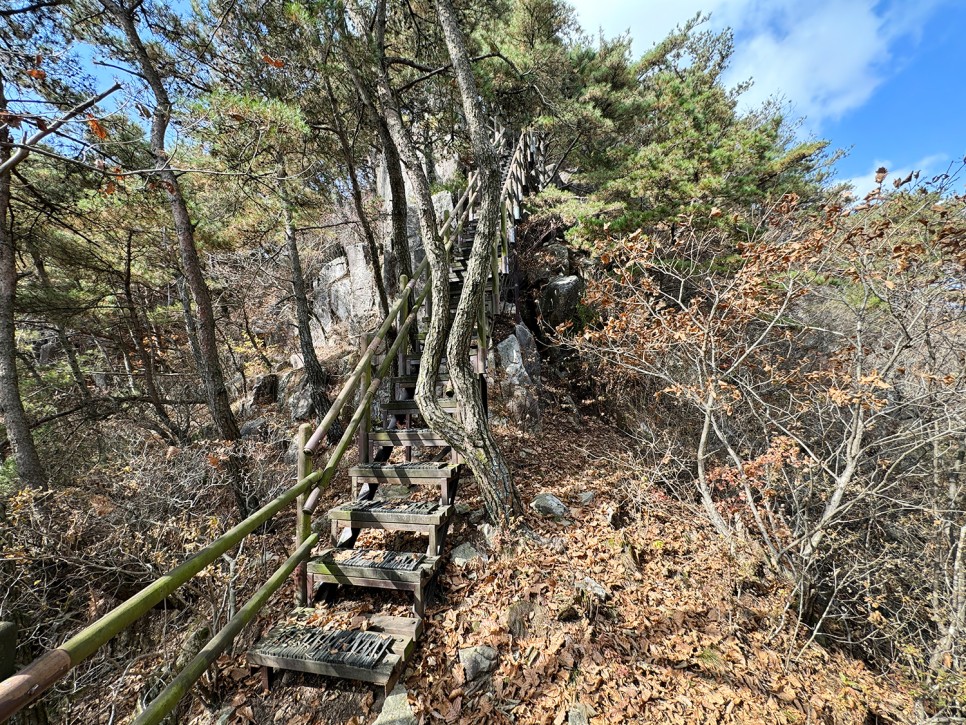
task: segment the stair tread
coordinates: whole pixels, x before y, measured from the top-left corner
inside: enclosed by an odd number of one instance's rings
[[[408,478],[445,478],[454,474],[459,465],[447,462],[437,462],[390,463],[372,463],[358,464],[350,468],[349,475],[359,477],[365,476],[384,477],[404,476]]]
[[[376,522],[427,525],[440,525],[452,516],[454,509],[453,505],[443,505],[437,502],[417,502],[421,505],[418,511],[408,510],[403,506],[412,506],[414,501],[394,501],[347,502],[330,509],[327,515],[329,519],[342,521],[363,522]]]
[[[422,619],[373,615],[366,617],[358,627],[326,629],[310,619],[319,611],[311,608],[299,608],[293,614],[294,621],[283,622],[273,628],[248,651],[248,660],[252,664],[357,680],[383,685],[392,685],[399,676],[415,648],[415,643],[423,630]],[[325,634],[334,632],[346,640],[342,648],[354,641],[359,644],[370,644],[380,654],[369,662],[349,661],[332,656],[337,648],[326,647]]]
[[[429,428],[397,428],[395,429],[377,429],[369,433],[369,439],[376,443],[383,442],[401,445],[416,443],[426,446],[435,446],[448,445],[444,438]]]
[[[399,585],[390,588],[417,589],[434,575],[440,564],[442,558],[421,553],[388,551],[377,549],[342,549],[334,548],[325,550],[318,556],[309,559],[306,565],[308,573],[341,583],[358,586],[384,586],[388,583]]]
[[[401,411],[413,411],[418,412],[419,408],[415,400],[402,400],[388,401],[381,403],[382,410],[386,412]],[[449,398],[441,398],[439,401],[441,406],[445,409],[450,409],[456,407],[455,399]]]

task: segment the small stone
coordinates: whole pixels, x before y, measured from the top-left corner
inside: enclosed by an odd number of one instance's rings
[[[530,601],[520,600],[511,604],[507,612],[507,625],[510,632],[517,639],[525,638],[529,634],[530,626],[530,617],[534,610],[534,606]]]
[[[589,715],[588,708],[581,703],[570,708],[568,715],[568,725],[589,725]]]
[[[473,561],[481,558],[480,554],[470,543],[462,543],[451,552],[451,560],[458,566],[462,567]]]
[[[469,504],[465,502],[459,502],[455,504],[455,510],[457,514],[462,515],[466,515],[472,510]]]
[[[468,518],[471,524],[479,524],[484,520],[486,513],[484,509],[478,509],[471,512]]]
[[[595,580],[589,577],[586,577],[576,584],[576,588],[585,592],[591,596],[602,601],[605,601],[611,598],[611,594],[600,584]]]
[[[460,662],[464,668],[465,680],[468,683],[487,673],[491,672],[496,668],[498,659],[498,652],[492,648],[484,645],[459,650],[459,656]]]
[[[494,550],[497,536],[499,532],[496,527],[488,523],[482,523],[478,528],[483,535],[488,547]]]
[[[552,494],[544,492],[537,495],[530,504],[531,508],[547,516],[562,517],[570,514],[570,509],[558,498]]]
[[[239,430],[241,438],[251,440],[263,440],[267,437],[268,431],[268,421],[264,418],[258,418],[244,423]]]
[[[397,684],[385,701],[378,717],[372,725],[414,725],[418,722],[409,704],[407,691],[403,685]]]
[[[578,499],[581,505],[585,506],[591,503],[595,498],[595,493],[591,491],[581,492],[583,493],[578,494]]]

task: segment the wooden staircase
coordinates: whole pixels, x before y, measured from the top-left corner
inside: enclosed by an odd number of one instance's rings
[[[423,631],[426,596],[444,561],[444,542],[451,527],[462,465],[437,434],[418,423],[420,415],[412,403],[421,345],[406,350],[429,289],[424,285],[429,261],[423,260],[414,271],[414,279],[401,279],[400,290],[314,433],[307,424],[300,428],[295,482],[190,556],[6,679],[0,680],[0,722],[19,713],[195,577],[258,532],[290,505],[296,505],[295,549],[133,719],[134,725],[158,725],[168,719],[204,673],[210,670],[294,574],[299,606],[249,651],[249,663],[261,669],[267,687],[274,669],[287,669],[370,682],[390,688],[403,673]],[[545,142],[531,131],[523,131],[504,163],[499,239],[492,249],[485,310],[477,319],[478,346],[470,352],[485,402],[485,367],[493,319],[500,310],[522,200],[527,193],[541,188],[549,178]],[[479,189],[476,172],[469,174],[467,188],[439,229],[452,257],[450,306],[455,308],[466,267],[465,257],[475,238],[474,211]],[[327,590],[327,596],[350,588],[400,591],[412,595],[413,616],[359,615],[313,606],[316,583]],[[324,543],[310,524],[322,491],[331,483],[358,435],[359,464],[350,471],[357,497],[328,511],[330,542]],[[354,548],[357,533],[363,529],[425,533],[428,543],[412,552]],[[376,491],[389,482],[412,494],[410,501],[380,501]],[[388,394],[381,428],[370,425],[372,409],[384,380]],[[326,440],[330,445],[323,467],[313,471],[313,457]],[[495,124],[496,149],[510,142],[507,130]],[[439,396],[448,399],[448,377],[440,377]],[[425,485],[439,487],[439,496],[426,499]],[[400,447],[403,462],[391,461],[389,454]],[[354,411],[343,428],[339,417],[347,410]],[[398,376],[389,377],[398,354]]]
[[[369,616],[350,624],[332,619],[324,606],[301,607],[266,634],[248,653],[249,664],[261,668],[263,684],[270,686],[272,670],[285,669],[368,682],[391,689],[404,670],[424,627],[425,608],[431,585],[443,567],[445,541],[455,515],[455,500],[463,466],[442,437],[424,424],[414,397],[421,349],[407,351],[404,344],[396,362],[398,375],[385,381],[389,399],[381,403],[380,425],[373,426],[366,411],[358,432],[359,463],[349,469],[354,498],[328,510],[330,545],[307,561],[305,568],[309,604],[313,604],[317,588],[327,585],[328,600],[350,588],[372,588],[412,594],[412,617]],[[485,373],[488,333],[500,305],[499,278],[508,268],[509,245],[503,244],[493,255],[493,274],[485,287],[482,331],[469,350],[484,401],[486,397]],[[478,229],[471,210],[473,196],[467,192],[453,214],[463,213],[456,221],[450,257],[450,311],[454,313],[466,274],[466,260]],[[417,551],[394,551],[371,548],[353,548],[360,531],[410,532],[426,536],[426,545]],[[439,377],[440,404],[449,414],[460,415],[445,371]],[[521,145],[504,153],[502,168],[505,189],[509,186]],[[388,484],[395,489],[409,487],[409,498],[379,500],[380,489]],[[503,227],[517,218],[518,206],[505,204]],[[367,385],[372,373],[360,379],[360,392]],[[422,334],[415,336],[420,349],[425,339]]]
[[[399,359],[400,375],[385,381],[391,398],[380,405],[385,425],[360,430],[360,462],[348,470],[356,499],[336,506],[328,511],[332,546],[310,559],[306,568],[309,593],[314,593],[320,584],[383,589],[411,593],[413,617],[370,617],[351,629],[329,629],[327,619],[314,608],[299,608],[288,620],[276,626],[248,652],[249,663],[261,668],[264,686],[270,685],[272,669],[287,669],[373,683],[390,690],[402,673],[422,629],[429,586],[442,568],[445,541],[455,513],[455,497],[463,467],[458,461],[412,460],[414,455],[424,460],[429,449],[448,446],[444,438],[423,424],[413,425],[422,418],[414,397],[418,363],[415,356]],[[418,552],[398,552],[337,547],[345,532],[361,530],[413,532],[427,536],[425,550]],[[477,229],[474,222],[462,229],[461,244],[453,245],[449,300],[455,312],[465,273],[465,258]],[[413,493],[409,500],[377,500],[378,487],[388,484],[408,485]],[[448,413],[458,414],[446,372],[440,375],[440,404]],[[390,449],[402,448],[406,462],[377,461],[376,452]],[[377,646],[378,638],[357,636],[373,632],[388,643],[376,657],[365,658],[353,655]],[[480,354],[477,340],[470,353],[481,378],[486,357]],[[486,310],[496,310],[492,282],[485,291]],[[438,497],[426,501],[425,488],[439,489]],[[339,636],[326,640],[319,632],[340,632]],[[421,346],[426,336],[417,336]]]

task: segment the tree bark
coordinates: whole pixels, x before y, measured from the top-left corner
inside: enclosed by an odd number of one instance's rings
[[[486,125],[461,32],[451,5],[437,6],[463,100],[481,178],[481,206],[480,221],[451,335],[449,328],[449,259],[439,233],[428,180],[410,131],[404,125],[382,58],[386,3],[378,2],[373,25],[378,56],[376,63],[376,91],[385,120],[415,194],[420,228],[429,262],[432,311],[416,386],[416,401],[425,420],[466,460],[476,476],[489,514],[496,524],[505,528],[524,511],[505,460],[490,433],[469,355],[470,341],[482,302],[491,249],[496,239],[499,220],[499,180],[496,156],[488,138]],[[458,423],[442,409],[437,398],[439,370],[445,352],[448,358],[450,373],[463,422]],[[354,24],[363,32],[369,26],[357,2],[352,1],[348,7]]]
[[[387,170],[391,200],[391,240],[392,258],[396,264],[386,264],[387,288],[395,296],[400,275],[404,275],[410,280],[413,275],[413,263],[408,237],[406,191],[401,159],[385,121],[377,116],[375,120],[380,138]]]
[[[126,256],[122,283],[130,326],[131,337],[142,366],[145,390],[159,419],[164,435],[170,445],[180,445],[185,443],[186,433],[171,420],[164,405],[155,377],[154,357],[144,344],[146,333],[134,298],[131,267],[132,263],[132,233],[129,233],[126,248]],[[132,385],[136,384],[132,377]]]
[[[523,513],[523,507],[505,459],[490,431],[476,375],[471,368],[469,354],[471,341],[483,302],[492,252],[498,241],[500,214],[500,183],[498,159],[489,137],[488,128],[462,31],[450,0],[434,0],[461,96],[464,114],[471,139],[478,177],[480,200],[479,222],[468,261],[464,284],[447,345],[447,357],[450,363],[450,374],[464,430],[461,453],[477,478],[489,514],[496,524],[505,527]]]
[[[54,325],[58,340],[62,347],[77,388],[84,402],[89,403],[92,399],[82,370],[80,366],[74,346],[70,341],[63,325],[55,321]],[[48,294],[53,290],[53,286],[47,273],[43,259],[35,249],[31,248],[30,253],[43,288]]]
[[[177,176],[171,168],[165,145],[165,136],[170,123],[173,106],[159,71],[149,54],[136,28],[135,14],[142,3],[136,2],[131,6],[109,0],[101,0],[102,5],[115,19],[129,44],[139,71],[150,88],[155,100],[151,120],[150,143],[155,162],[154,176],[159,179],[171,211],[184,273],[197,309],[197,341],[201,364],[199,372],[202,378],[209,409],[220,438],[234,445],[241,436],[231,406],[219,355],[211,295],[204,276],[194,237],[194,226]],[[253,495],[247,494],[239,459],[233,445],[227,468],[240,516],[245,517],[258,505]]]
[[[9,224],[12,169],[6,169],[0,175],[0,405],[19,476],[27,487],[43,489],[47,487],[47,480],[32,438],[21,396],[17,369],[14,306],[17,286],[16,251],[12,228]],[[7,124],[0,127],[0,163],[6,162],[11,156],[10,145],[12,141]],[[4,79],[0,74],[0,110],[6,111],[6,100],[3,88]]]
[[[279,168],[279,181],[282,205],[285,240],[291,264],[293,296],[295,305],[296,322],[300,348],[313,405],[317,416],[324,417],[331,406],[331,401],[325,392],[325,387],[328,383],[328,375],[318,359],[312,339],[310,323],[311,315],[304,276],[297,244],[296,230],[293,224],[290,204],[285,187],[286,182],[284,165],[280,161]],[[340,426],[333,426],[328,437],[332,443],[332,432]]]

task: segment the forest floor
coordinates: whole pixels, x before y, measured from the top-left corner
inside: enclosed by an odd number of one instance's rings
[[[495,429],[526,504],[539,492],[551,492],[570,506],[570,514],[559,519],[545,518],[528,508],[527,525],[536,536],[512,536],[487,542],[480,524],[482,503],[469,480],[459,496],[462,512],[447,541],[447,550],[469,541],[482,555],[461,567],[449,561],[427,611],[427,627],[403,682],[418,720],[428,723],[563,723],[582,714],[592,722],[747,723],[895,723],[913,721],[913,692],[899,677],[876,674],[856,660],[813,643],[786,607],[790,584],[768,572],[758,551],[749,542],[723,543],[698,512],[645,484],[627,440],[599,419],[572,409],[548,411],[539,430]],[[217,703],[205,709],[196,701],[190,720],[194,725],[249,723],[372,723],[383,697],[368,686],[287,672],[266,696],[240,655],[222,658]],[[364,594],[336,606],[348,618],[375,609],[405,615],[409,597]],[[466,683],[459,650],[480,645],[496,649],[499,657],[493,672]],[[289,605],[291,592],[283,592],[257,626],[266,630]],[[330,504],[347,498],[347,481],[339,479],[328,493]],[[387,549],[406,543],[397,537]]]

